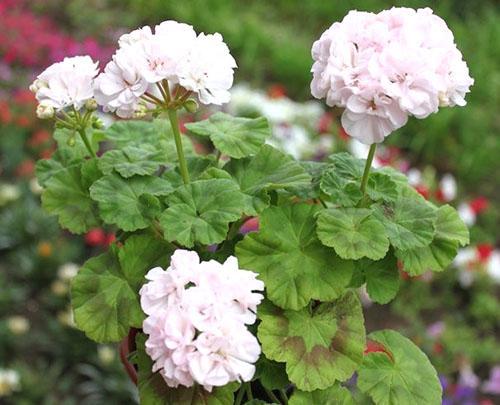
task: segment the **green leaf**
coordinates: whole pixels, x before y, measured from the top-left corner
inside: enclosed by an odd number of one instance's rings
[[[337,173],[335,169],[330,169],[323,174],[321,178],[320,185],[321,190],[330,197],[332,202],[343,207],[353,207],[360,201],[363,196],[359,186],[359,183],[342,177]]]
[[[437,374],[425,354],[412,342],[395,331],[388,330],[371,333],[369,338],[382,345],[391,355],[381,352],[375,352],[367,354],[359,371],[358,382],[359,389],[370,396],[377,405],[409,404],[424,405],[441,404],[442,389]]]
[[[335,318],[329,313],[309,314],[308,311],[303,310],[301,311],[285,311],[285,314],[288,320],[288,333],[292,336],[301,336],[305,345],[306,351],[310,352],[314,347],[319,346],[328,348],[337,331],[337,323]]]
[[[398,191],[397,184],[392,180],[390,175],[385,174],[378,172],[374,172],[369,174],[366,191],[368,195],[373,201],[377,201],[381,200],[389,202],[398,200]]]
[[[145,276],[148,271],[155,267],[161,267],[165,268],[168,264],[172,251],[172,247],[166,241],[156,238],[150,234],[147,233],[143,234],[135,234],[127,238],[123,246],[118,252],[118,257],[122,271],[129,283],[137,293],[140,287],[145,283]]]
[[[457,253],[459,244],[463,246],[469,242],[469,235],[467,227],[460,218],[457,212],[449,204],[441,207],[437,210],[436,231],[434,238],[431,244],[425,247],[396,252],[397,257],[402,261],[405,271],[414,276],[419,275],[429,270],[434,271],[442,271],[450,264]]]
[[[254,378],[259,380],[260,383],[266,388],[272,390],[283,389],[290,384],[286,371],[285,364],[276,362],[268,359],[262,355],[258,361],[256,365],[256,372]]]
[[[175,162],[178,160],[175,146],[175,142],[170,124],[167,120],[160,119],[156,119],[152,121],[137,121],[131,120],[114,122],[105,132],[106,139],[110,140],[119,149],[129,146],[133,146],[141,148],[146,144],[151,146],[161,154],[165,162]],[[193,153],[193,149],[192,144],[188,137],[182,136],[183,147],[185,154],[189,155]]]
[[[392,253],[390,253],[383,259],[375,262],[365,259],[355,263],[358,265],[354,272],[361,272],[366,283],[367,292],[372,300],[380,304],[386,304],[394,298],[399,290],[400,282],[399,272],[396,259]]]
[[[265,192],[271,190],[290,190],[304,188],[310,185],[311,178],[300,164],[287,155],[268,145],[264,145],[260,150],[255,157],[231,161],[223,168],[230,173],[240,186],[242,192],[248,195],[247,199],[248,203],[245,213],[248,215],[255,215],[260,212],[269,204],[269,200]]]
[[[237,220],[241,217],[244,207],[244,196],[240,191],[237,185],[233,180],[221,179],[212,179],[210,180],[199,180],[178,188],[168,198],[169,208],[163,212],[160,218],[160,222],[164,230],[165,238],[170,241],[176,241],[187,247],[192,247],[197,242],[207,245],[223,242],[227,234],[229,223]]]
[[[71,156],[72,159],[82,159],[89,156],[89,153],[81,137],[76,131],[67,129],[55,129],[53,136],[56,141],[58,151],[62,151],[67,157]],[[86,133],[88,139],[94,151],[98,152],[100,142],[104,139],[102,132],[87,128]]]
[[[232,383],[222,387],[216,387],[210,392],[205,391],[202,387],[198,386],[192,387],[186,387],[180,386],[176,388],[172,388],[168,387],[159,373],[152,373],[152,367],[153,363],[150,357],[146,353],[144,348],[145,346],[146,336],[142,334],[138,334],[136,338],[137,346],[138,385],[140,402],[141,405],[233,405],[234,401],[234,392],[237,388],[238,384]]]
[[[373,216],[371,209],[353,208],[331,208],[319,212],[317,223],[317,234],[322,243],[327,246],[333,247],[338,255],[344,259],[358,259],[366,257],[376,260],[383,258],[386,254],[389,248],[389,243],[383,224]]]
[[[79,234],[85,232],[94,227],[99,226],[100,221],[97,215],[97,209],[89,194],[89,188],[93,181],[97,180],[102,173],[93,170],[88,175],[84,175],[90,166],[96,164],[92,159],[81,164],[58,170],[50,179],[45,182],[46,187],[42,194],[41,198],[43,207],[47,212],[57,215],[60,225],[73,233]]]
[[[295,390],[289,401],[289,405],[311,405],[315,404],[328,405],[354,405],[355,402],[349,390],[343,387],[340,384],[336,383],[334,385],[324,390],[317,390],[310,392],[306,392],[298,390]]]
[[[57,174],[72,166],[80,166],[83,162],[83,158],[75,157],[66,149],[57,149],[50,159],[41,159],[36,162],[36,174],[38,182],[42,187],[46,187],[47,181]]]
[[[307,309],[301,309],[299,317],[303,319],[309,317],[308,326],[315,325],[315,329],[323,331],[311,339],[307,326],[301,329],[293,326],[293,319],[297,317],[296,311],[283,310],[268,303],[259,306],[259,317],[261,321],[258,328],[258,335],[264,354],[270,359],[286,363],[286,370],[290,379],[300,390],[309,391],[328,388],[338,380],[343,381],[351,376],[363,359],[363,352],[365,344],[365,334],[362,310],[358,299],[354,292],[349,291],[343,297],[332,303],[320,304],[311,315]],[[331,330],[325,331],[325,324],[328,319],[338,327],[336,333],[331,338]],[[330,341],[325,340],[329,335]]]
[[[164,196],[171,192],[172,188],[170,184],[167,180],[156,177],[149,177],[135,176],[128,179],[124,179],[114,172],[103,177],[92,185],[90,192],[91,198],[98,202],[102,219],[109,224],[115,224],[121,229],[125,231],[133,231],[146,228],[151,225],[151,218],[160,214],[161,210],[160,203],[156,196]]]
[[[346,179],[356,180],[361,178],[363,174],[365,164],[365,160],[358,159],[346,152],[341,152],[329,156],[328,161],[332,163],[334,167],[336,172],[342,177]]]
[[[140,147],[132,146],[127,146],[119,150],[112,150],[105,153],[99,160],[99,168],[106,174],[110,174],[114,169],[123,177],[128,178],[137,175],[150,175],[155,173],[164,161],[160,152],[152,146],[145,144]]]
[[[214,114],[207,119],[199,122],[186,124],[187,129],[197,135],[202,136],[208,136],[218,150],[224,154],[237,159],[256,154],[264,143],[266,139],[271,133],[269,125],[266,118],[261,117],[252,119],[236,117],[220,112]]]
[[[428,246],[432,241],[435,233],[436,211],[431,205],[424,200],[420,200],[412,198],[399,198],[394,204],[386,204],[376,207],[375,212],[376,217],[383,223],[387,234],[392,245],[400,250],[405,250]]]
[[[143,316],[139,302],[139,296],[129,283],[118,262],[114,252],[109,252],[88,260],[79,271],[72,283],[71,294],[73,311],[76,325],[90,338],[98,342],[111,342],[118,341],[127,335],[130,327],[141,328]]]
[[[337,298],[342,295],[351,278],[353,267],[353,262],[342,260],[336,256],[333,250],[321,244],[315,233],[315,221],[314,216],[319,208],[313,205],[302,204],[288,206],[270,207],[261,213],[260,220],[260,231],[248,234],[236,247],[236,254],[242,267],[258,272],[266,285],[267,297],[273,302],[283,308],[300,309],[307,305],[311,299],[326,301]]]
[[[469,231],[467,227],[460,217],[457,211],[452,207],[448,205],[440,206],[437,212],[436,227],[436,231],[435,238],[456,242],[462,246],[466,246],[469,242]]]

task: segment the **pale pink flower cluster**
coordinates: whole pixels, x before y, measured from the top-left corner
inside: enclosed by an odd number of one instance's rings
[[[148,315],[143,324],[143,332],[149,336],[146,342],[146,352],[154,360],[153,371],[160,373],[169,386],[174,387],[181,385],[190,387],[195,383],[203,385],[205,389],[211,390],[213,386],[222,386],[232,381],[250,381],[255,371],[254,364],[259,357],[261,350],[256,338],[246,327],[256,321],[256,309],[263,298],[262,294],[253,291],[263,291],[264,283],[256,278],[256,273],[239,269],[237,259],[231,256],[222,264],[213,260],[200,262],[197,252],[177,249],[172,256],[170,266],[166,271],[158,267],[149,271],[146,277],[149,281],[140,290],[142,310]]]
[[[99,104],[103,105],[106,111],[116,112],[119,117],[130,118],[137,109],[141,96],[148,92],[156,94],[156,84],[166,80],[172,87],[178,85],[198,95],[200,102],[204,104],[222,104],[228,102],[230,98],[229,90],[233,82],[233,75],[236,63],[219,33],[206,35],[201,32],[198,36],[192,26],[169,20],[157,25],[153,32],[150,27],[146,26],[124,35],[119,39],[119,47],[112,59],[107,65],[96,81],[95,95]]]
[[[56,111],[62,110],[68,107],[73,107],[78,110],[84,106],[87,101],[93,98],[94,94],[94,79],[98,74],[98,63],[96,63],[88,56],[77,56],[66,58],[62,62],[55,63],[42,72],[30,86],[30,90],[35,93],[36,98],[39,102],[39,107],[38,111],[39,115],[45,112],[52,114]]]
[[[467,66],[455,44],[453,34],[442,19],[434,14],[431,9],[392,8],[376,14],[367,12],[350,11],[341,23],[336,22],[313,44],[312,51],[313,58],[311,92],[315,98],[326,98],[327,105],[343,107],[342,124],[347,133],[365,144],[380,143],[393,131],[405,125],[409,116],[424,118],[435,112],[442,106],[463,106],[467,103],[464,98],[473,82]]]

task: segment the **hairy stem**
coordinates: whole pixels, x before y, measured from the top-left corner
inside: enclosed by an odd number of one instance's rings
[[[189,184],[190,180],[186,160],[184,154],[179,125],[177,114],[176,110],[169,109],[168,114],[171,125],[173,131],[176,148],[179,162],[179,166],[181,174],[184,184]]]
[[[282,403],[280,401],[274,393],[270,390],[264,387],[264,389],[266,392],[266,393],[268,396],[274,403],[278,404]]]

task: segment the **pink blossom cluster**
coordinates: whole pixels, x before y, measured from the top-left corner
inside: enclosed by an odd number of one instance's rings
[[[148,281],[140,290],[141,306],[147,317],[143,324],[143,332],[149,336],[146,342],[146,352],[154,360],[153,371],[160,373],[169,386],[175,387],[179,385],[188,386],[198,383],[210,391],[213,386],[222,386],[232,381],[250,381],[255,371],[254,365],[260,354],[260,346],[255,336],[246,327],[256,321],[256,310],[263,297],[259,292],[265,288],[263,282],[256,279],[256,273],[239,269],[237,259],[231,256],[222,264],[213,260],[200,262],[197,252],[185,250],[176,250],[172,256],[170,266],[166,271],[158,267],[150,270],[146,276]]]
[[[350,11],[342,21],[334,23],[313,45],[312,52],[314,63],[312,67],[313,79],[311,85],[312,95],[317,98],[326,98],[327,105],[343,107],[342,124],[348,134],[366,144],[380,143],[393,131],[405,125],[409,116],[424,118],[438,111],[439,106],[465,106],[465,95],[474,81],[469,75],[469,70],[454,42],[453,34],[442,19],[434,14],[431,9],[392,8],[376,14],[367,12]]]
[[[171,88],[178,85],[189,92],[196,93],[203,104],[214,104],[218,105],[228,102],[230,98],[229,90],[233,82],[233,71],[236,67],[236,63],[219,33],[207,35],[203,33],[197,35],[192,26],[169,20],[157,25],[153,31],[149,26],[142,27],[122,36],[119,40],[119,48],[96,81],[96,100],[108,111],[116,112],[119,117],[130,118],[137,109],[142,96],[146,93],[155,93],[157,84],[168,82]]]
[[[82,40],[77,40],[59,30],[49,18],[36,15],[24,7],[24,2],[17,0],[0,0],[0,45],[1,60],[8,65],[20,64],[26,67],[40,67],[52,62],[61,60],[63,57],[83,54],[87,54],[96,59],[108,60],[112,53],[111,49],[100,45],[94,38],[89,37]]]

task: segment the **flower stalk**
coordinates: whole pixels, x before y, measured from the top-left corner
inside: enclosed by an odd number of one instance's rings
[[[168,115],[174,136],[175,143],[179,162],[179,166],[181,174],[184,184],[189,184],[190,180],[189,174],[183,148],[181,136],[179,126],[177,111],[173,109],[168,109]]]
[[[376,149],[376,143],[373,143],[370,147],[363,174],[363,175],[360,188],[362,193],[363,193],[363,198],[366,194],[366,188],[369,176],[370,170],[374,157]]]

